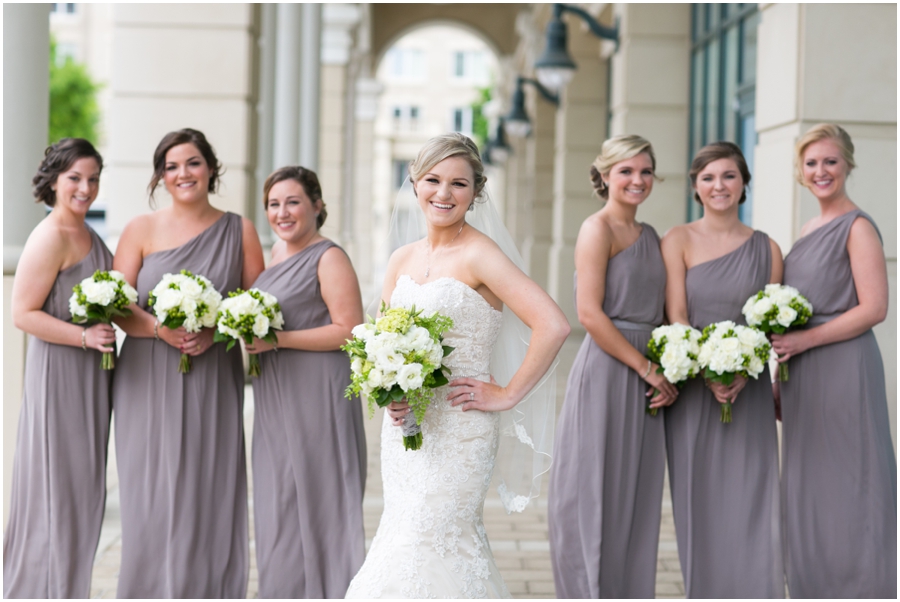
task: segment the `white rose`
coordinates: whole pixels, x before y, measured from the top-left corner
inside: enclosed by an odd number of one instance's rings
[[[138,298],[138,294],[134,287],[125,282],[121,286],[121,290],[127,301],[131,304],[137,303]]]
[[[410,329],[409,333],[412,339],[413,348],[419,350],[427,349],[433,341],[429,332],[425,327],[414,326]]]
[[[363,341],[367,341],[371,339],[374,335],[374,325],[368,324],[359,324],[352,329],[351,333],[354,337]]]
[[[282,329],[284,325],[284,320],[282,312],[278,311],[275,314],[271,322],[271,327],[278,330]]]
[[[181,292],[175,289],[163,289],[156,297],[154,307],[157,312],[168,312],[174,308],[179,307],[182,300],[182,296]]]
[[[397,377],[398,383],[403,391],[415,390],[422,386],[424,379],[422,373],[422,365],[417,363],[411,363],[400,368],[397,373]]]
[[[758,357],[754,355],[750,359],[749,365],[747,369],[748,373],[754,378],[758,377],[759,374],[763,371],[764,367],[764,363]]]
[[[87,308],[77,302],[77,298],[73,295],[74,296],[70,297],[69,304],[70,314],[74,317],[81,317],[83,318],[87,316]]]
[[[186,331],[191,333],[195,332],[199,332],[202,326],[197,318],[194,314],[187,314],[183,325]]]
[[[794,321],[797,317],[797,311],[792,308],[788,306],[784,306],[779,309],[776,319],[779,324],[785,327],[789,327]]]
[[[374,359],[376,366],[386,373],[388,372],[399,371],[404,365],[405,361],[404,356],[389,348],[381,348],[375,355]]]
[[[261,314],[257,314],[253,325],[252,330],[255,336],[261,339],[268,334],[270,325],[270,321],[265,315]]]
[[[431,345],[426,355],[426,358],[429,363],[435,366],[440,366],[443,360],[443,349],[441,345],[436,343],[432,341]]]
[[[355,374],[359,375],[362,374],[362,367],[363,363],[362,359],[358,357],[354,357],[354,358],[351,362],[351,371]]]
[[[788,305],[795,295],[796,294],[784,289],[780,289],[771,295],[771,298],[774,304],[780,307],[781,306]]]
[[[217,317],[217,311],[208,309],[204,315],[199,317],[199,321],[202,327],[211,327],[215,326]]]
[[[384,383],[384,375],[380,369],[376,368],[372,368],[369,372],[367,379],[367,382],[373,389],[376,388],[382,387]]]
[[[759,331],[751,328],[741,328],[736,331],[737,337],[741,344],[753,350],[759,343]]]

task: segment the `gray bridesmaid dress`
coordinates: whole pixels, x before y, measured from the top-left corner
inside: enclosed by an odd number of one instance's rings
[[[785,564],[791,598],[897,598],[897,517],[896,463],[890,429],[882,358],[872,329],[852,339],[810,349],[789,360],[789,380],[781,384],[783,431],[782,487],[785,537]],[[857,209],[835,219],[797,241],[785,260],[785,284],[795,287],[811,301],[815,312],[808,326],[818,326],[859,305],[846,246],[851,226],[857,218],[873,219]]]
[[[557,428],[549,494],[548,520],[556,593],[559,598],[654,598],[665,457],[664,410],[654,417],[646,414],[648,384],[636,372],[603,351],[588,333],[577,355],[568,379],[566,397]],[[653,329],[663,322],[666,276],[657,233],[646,223],[637,241],[608,261],[603,309],[632,346],[644,353]]]
[[[733,404],[733,423],[720,423],[720,405],[701,377],[688,380],[675,403],[664,411],[670,485],[679,555],[687,598],[784,598],[784,581],[780,528],[778,449],[774,403],[768,367],[756,379],[750,379]],[[764,288],[771,278],[771,249],[768,235],[756,231],[738,250],[688,269],[685,280],[689,320],[696,329],[724,320],[746,325],[741,310],[747,298]]]
[[[111,402],[110,393],[112,372],[100,370],[101,353],[95,350],[54,344],[29,336],[26,356],[23,398],[18,428],[13,469],[10,514],[4,539],[3,578],[5,598],[88,598],[90,591],[91,571],[100,534],[106,495],[105,479]],[[83,260],[59,272],[43,307],[43,311],[66,322],[72,321],[68,303],[74,286],[97,271],[112,268],[112,256],[100,237],[87,225],[93,247]]]
[[[344,390],[350,383],[350,363],[345,353],[339,350],[322,352],[281,349],[260,354],[261,375],[253,381],[255,406],[253,444],[254,509],[257,562],[259,573],[259,598],[343,598],[350,582],[364,561],[365,551],[362,504],[366,473],[366,448],[361,404],[344,398]],[[253,286],[276,296],[284,314],[284,331],[309,329],[331,324],[331,318],[322,296],[317,274],[319,260],[328,249],[338,246],[327,240],[313,244],[263,272]]]
[[[217,344],[201,355],[192,358],[192,369],[187,375],[177,372],[181,352],[159,339],[126,337],[117,365],[113,391],[122,530],[122,556],[117,595],[122,598],[245,598],[249,571],[248,554],[247,489],[243,426],[243,366],[239,347],[226,352],[224,344]],[[148,294],[165,273],[186,269],[208,278],[223,296],[240,287],[243,261],[241,217],[227,212],[209,228],[181,246],[147,255],[136,280],[140,305],[146,309]]]

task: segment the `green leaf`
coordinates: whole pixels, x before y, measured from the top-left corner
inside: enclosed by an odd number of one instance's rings
[[[214,342],[218,343],[233,340],[231,337],[217,330],[214,333]]]
[[[235,344],[236,344],[236,340],[234,339],[229,338],[226,347],[226,352],[230,351]]]
[[[443,356],[443,357],[447,357],[455,348],[451,346],[443,345],[442,344]]]

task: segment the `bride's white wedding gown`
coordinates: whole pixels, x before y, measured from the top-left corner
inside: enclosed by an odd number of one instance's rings
[[[404,451],[400,428],[393,426],[386,412],[383,424],[381,459],[385,509],[366,561],[348,588],[347,598],[412,598],[509,597],[490,550],[482,519],[484,501],[491,479],[498,443],[499,414],[472,410],[465,413],[445,400],[450,387],[441,387],[436,393],[422,423],[423,447],[415,451]],[[420,285],[404,274],[398,279],[391,300],[391,307],[411,307],[450,316],[455,326],[445,334],[444,344],[455,348],[445,361],[452,371],[450,379],[468,377],[489,382],[491,350],[499,332],[502,314],[466,284],[448,277]]]

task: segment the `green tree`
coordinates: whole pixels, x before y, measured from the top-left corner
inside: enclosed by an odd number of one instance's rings
[[[78,137],[86,139],[96,145],[98,144],[100,113],[96,97],[102,85],[93,81],[84,65],[76,62],[68,55],[60,65],[57,61],[57,45],[55,39],[51,36],[49,74],[50,112],[48,144],[52,144],[62,138],[69,137]]]
[[[479,98],[475,102],[470,105],[472,112],[472,130],[475,141],[482,150],[489,139],[488,122],[486,117],[483,113],[483,108],[486,103],[491,100],[492,94],[491,86],[478,89]]]

